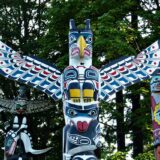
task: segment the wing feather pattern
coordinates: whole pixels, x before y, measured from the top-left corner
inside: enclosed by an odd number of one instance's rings
[[[37,58],[28,56],[22,56],[17,52],[13,50],[5,44],[2,42],[0,42],[0,74],[7,78],[20,82],[24,83],[40,90],[41,91],[46,93],[51,96],[54,100],[58,100],[62,98],[61,87],[61,72],[53,65],[48,64]]]
[[[117,92],[131,85],[146,79],[150,78],[160,70],[160,41],[158,40],[135,57],[133,56],[127,57],[123,57],[102,67],[100,71],[101,81],[101,86],[100,99],[105,100],[107,100],[112,94]]]

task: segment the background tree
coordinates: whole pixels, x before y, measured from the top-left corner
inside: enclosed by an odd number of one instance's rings
[[[57,65],[59,69],[64,69],[68,64],[68,36],[69,26],[68,28],[69,19],[74,18],[79,27],[83,27],[85,19],[90,18],[92,29],[94,33],[93,55],[93,65],[99,68],[104,64],[108,63],[113,60],[123,56],[135,55],[153,42],[158,39],[160,32],[159,22],[160,6],[158,0],[137,0],[133,1],[127,0],[70,0],[17,0],[13,1],[9,0],[2,0],[0,3],[0,23],[1,27],[0,32],[5,42],[16,50],[19,50],[26,54],[33,54]],[[127,159],[127,153],[132,147],[134,152],[133,156],[143,159],[147,155],[154,152],[150,144],[152,144],[151,121],[150,111],[149,86],[147,81],[131,87],[125,91],[117,93],[115,97],[106,103],[102,102],[100,120],[104,127],[102,132],[105,142],[102,151],[102,157],[109,159],[114,159],[118,158]],[[53,102],[53,109],[45,113],[36,114],[31,117],[31,127],[35,148],[40,148],[45,147],[46,142],[51,146],[55,149],[44,157],[51,159],[57,160],[61,159],[61,135],[64,122],[62,114],[62,102]],[[13,99],[16,95],[17,83],[0,77],[0,87],[2,91],[2,96]],[[32,89],[31,96],[34,99],[39,99],[48,98],[46,95]],[[126,134],[132,141],[128,144],[126,138]],[[44,159],[43,155],[36,158],[36,160]],[[142,155],[136,156],[142,152],[149,152]],[[137,141],[136,137],[137,135],[141,135]],[[117,148],[119,152],[113,155]],[[3,140],[1,137],[0,141],[2,145]],[[47,142],[45,137],[49,137]],[[0,156],[3,156],[1,151]]]

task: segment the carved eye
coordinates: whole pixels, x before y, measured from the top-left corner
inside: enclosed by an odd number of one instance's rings
[[[88,36],[86,39],[86,40],[88,43],[92,43],[92,36]]]
[[[82,157],[78,155],[79,156],[73,157],[73,160],[84,160],[83,157]]]
[[[77,115],[77,112],[73,109],[69,109],[68,111],[68,115],[71,117],[73,117]]]
[[[97,111],[94,109],[95,110],[91,110],[88,114],[91,116],[96,116],[97,115]]]
[[[76,37],[72,35],[69,37],[70,44],[71,43],[73,43],[76,39]]]

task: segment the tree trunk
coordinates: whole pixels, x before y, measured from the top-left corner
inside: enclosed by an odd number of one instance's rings
[[[117,109],[116,107],[118,113],[116,118],[117,124],[117,147],[118,151],[125,151],[125,139],[124,124],[124,112],[123,99],[123,95],[122,91],[120,91],[116,93],[116,105]]]
[[[138,93],[136,93],[131,95],[132,105],[132,120],[131,118],[132,124],[133,141],[133,157],[136,157],[138,154],[143,152],[143,135],[142,131],[141,126],[137,126],[137,124],[135,124],[135,120],[137,123],[138,119],[137,110],[140,109],[140,94]],[[140,7],[140,0],[135,0],[134,3],[133,7],[132,5],[131,18],[131,23],[132,27],[136,32],[138,29],[138,14],[137,12]],[[138,38],[135,40],[138,41]],[[139,36],[138,34],[137,36]]]
[[[133,157],[136,157],[138,154],[143,152],[143,133],[141,128],[142,128],[141,126],[137,126],[137,122],[135,125],[135,121],[139,121],[138,120],[137,110],[140,109],[140,94],[133,94],[131,95],[132,105],[132,125],[133,141]]]

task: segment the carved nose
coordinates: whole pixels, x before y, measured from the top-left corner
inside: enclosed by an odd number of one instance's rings
[[[83,58],[84,56],[84,49],[85,49],[87,45],[85,40],[83,36],[80,36],[78,40],[79,47],[80,51],[80,58]]]
[[[83,132],[87,131],[89,125],[85,120],[84,122],[78,121],[77,124],[77,128],[79,132]]]

